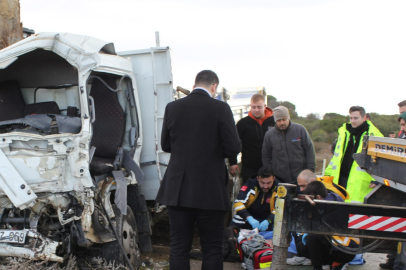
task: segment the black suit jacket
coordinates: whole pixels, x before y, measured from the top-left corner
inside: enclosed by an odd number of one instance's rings
[[[211,98],[204,90],[196,89],[186,97],[170,103],[166,107],[162,130],[161,145],[163,151],[171,153],[171,157],[157,196],[156,201],[163,205],[187,207],[210,210],[220,210],[229,211],[231,207],[228,191],[228,175],[224,159],[238,154],[241,150],[241,144],[236,129],[232,113],[228,104]]]

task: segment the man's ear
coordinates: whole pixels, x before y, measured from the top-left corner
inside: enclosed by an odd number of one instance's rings
[[[210,88],[210,92],[214,95],[217,91],[217,88],[218,84],[212,84]]]
[[[320,200],[324,199],[319,195],[318,196],[317,194],[316,199]]]

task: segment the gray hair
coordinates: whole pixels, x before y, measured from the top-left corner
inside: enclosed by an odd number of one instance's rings
[[[317,180],[317,176],[310,170],[308,169],[306,169],[302,171],[298,176],[298,178],[301,177],[308,183],[310,183]]]

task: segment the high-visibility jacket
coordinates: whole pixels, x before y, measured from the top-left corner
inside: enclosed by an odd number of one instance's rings
[[[342,245],[348,247],[355,248],[359,247],[360,241],[360,239],[358,238],[342,236],[332,236],[333,239],[332,242],[334,245]]]
[[[318,177],[317,180],[322,182],[328,191],[330,191],[336,194],[342,198],[343,200],[344,201],[350,199],[350,197],[348,193],[345,188],[339,185],[334,183],[333,180],[334,178],[330,176],[324,176],[322,177]]]
[[[354,201],[364,203],[364,197],[372,190],[369,186],[373,180],[372,176],[369,175],[365,170],[361,169],[355,160],[354,161],[350,170],[346,189],[351,198],[344,201],[349,202]],[[343,126],[338,129],[339,134],[333,157],[325,171],[325,175],[334,177],[333,181],[336,185],[339,183],[340,172],[342,160],[348,145],[348,142],[351,135],[347,128],[346,123],[344,123]],[[371,121],[366,120],[369,126],[368,131],[364,132],[361,137],[359,145],[356,153],[360,153],[362,151],[363,139],[363,135],[371,135],[379,137],[383,137],[382,133],[377,129]]]

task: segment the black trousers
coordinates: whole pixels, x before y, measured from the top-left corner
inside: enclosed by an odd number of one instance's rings
[[[258,169],[254,169],[249,167],[244,166],[244,164],[242,164],[241,168],[242,186],[251,176],[259,174],[258,173]]]
[[[225,211],[204,210],[200,209],[182,207],[168,206],[169,219],[170,225],[170,270],[190,270],[190,265],[189,256],[192,244],[194,227],[196,223],[198,228],[202,250],[203,259],[202,262],[202,270],[223,270],[223,246],[224,224]]]
[[[321,270],[322,265],[330,265],[334,262],[343,263],[348,263],[354,259],[355,255],[348,254],[333,248],[333,244],[326,239],[324,235],[309,234],[306,239],[306,246],[301,242],[297,243],[298,256],[310,258],[314,267],[320,267]]]

